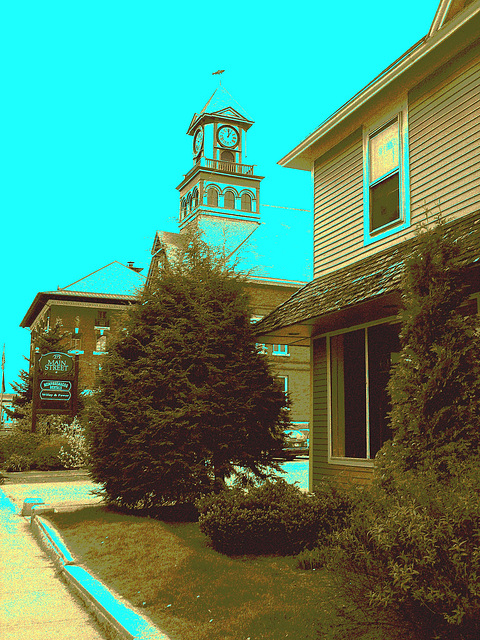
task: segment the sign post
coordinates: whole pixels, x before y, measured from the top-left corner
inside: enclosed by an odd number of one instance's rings
[[[32,420],[32,432],[36,431],[37,416],[44,414],[55,414],[75,416],[77,412],[78,366],[78,355],[73,356],[62,352],[52,352],[43,355],[35,354],[33,385]]]

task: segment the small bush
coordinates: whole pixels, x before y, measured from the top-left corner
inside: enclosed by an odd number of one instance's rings
[[[63,447],[68,446],[68,442],[65,438],[57,436],[53,436],[45,440],[44,440],[34,452],[32,456],[32,467],[41,470],[56,470],[65,468],[60,457],[60,452]]]
[[[76,418],[69,424],[63,424],[59,427],[59,431],[65,439],[65,444],[60,448],[59,456],[63,466],[68,469],[84,467],[88,464],[89,456],[85,435],[85,431],[79,420]]]
[[[5,461],[4,466],[4,470],[8,472],[18,472],[27,471],[31,469],[32,458],[23,455],[13,454]]]
[[[13,429],[11,432],[3,436],[0,440],[0,463],[3,463],[8,460],[14,455],[24,457],[31,457],[33,453],[38,446],[41,440],[40,436],[36,434]]]
[[[296,557],[298,569],[311,570],[322,569],[327,565],[328,559],[328,547],[316,547],[313,549],[305,549]]]
[[[209,495],[198,502],[200,530],[209,537],[212,545],[216,550],[230,555],[249,554],[274,554],[289,555],[298,553],[305,548],[313,548],[318,544],[319,538],[329,535],[333,527],[339,526],[343,516],[332,516],[333,506],[345,501],[344,516],[348,511],[346,494],[341,498],[341,491],[327,484],[319,488],[319,492],[312,495],[303,493],[297,486],[288,484],[282,478],[275,481],[268,481],[259,487],[253,487],[247,492],[237,489],[228,489],[217,495]]]

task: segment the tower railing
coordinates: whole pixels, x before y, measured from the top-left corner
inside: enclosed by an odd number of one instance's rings
[[[202,157],[197,160],[195,167],[201,166],[216,171],[220,171],[228,173],[246,175],[254,175],[254,169],[255,165],[249,165],[236,163],[223,160],[216,160]]]

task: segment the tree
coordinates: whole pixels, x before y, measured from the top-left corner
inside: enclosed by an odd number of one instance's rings
[[[440,222],[435,226],[421,229],[415,249],[406,263],[403,288],[403,303],[401,335],[402,350],[399,363],[395,366],[389,386],[392,401],[391,422],[393,443],[383,451],[383,467],[393,465],[399,475],[408,470],[434,469],[441,474],[449,474],[451,466],[478,453],[480,445],[480,346],[478,314],[469,312],[464,240],[456,235],[453,226]]]
[[[270,371],[265,356],[258,352],[251,326],[245,280],[220,254],[209,248],[194,234],[186,239],[185,248],[172,262],[166,263],[145,289],[139,302],[127,315],[125,329],[112,345],[102,375],[89,421],[92,478],[101,484],[107,500],[128,507],[152,507],[171,502],[188,502],[219,487],[227,475],[251,471],[260,478],[279,468],[274,459],[283,441],[283,431],[288,425],[287,400],[278,382]]]
[[[33,375],[31,369],[27,370],[20,370],[19,375],[20,381],[11,383],[15,395],[12,404],[13,409],[6,409],[9,416],[16,420],[22,420],[29,413],[27,406],[32,402],[33,380]],[[53,328],[40,331],[35,340],[35,347],[41,355],[57,351],[62,351],[65,346],[65,341],[71,334],[63,330],[61,320],[57,320]]]

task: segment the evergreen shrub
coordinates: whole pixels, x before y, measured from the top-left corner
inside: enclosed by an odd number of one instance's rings
[[[344,525],[351,507],[347,493],[326,484],[315,494],[306,494],[295,485],[288,484],[284,479],[267,480],[263,485],[251,489],[247,492],[237,489],[226,489],[222,493],[205,497],[197,503],[200,529],[210,540],[213,547],[220,552],[230,555],[253,554],[271,554],[290,555],[298,553],[306,548],[314,548],[320,540],[329,536],[334,528]]]

